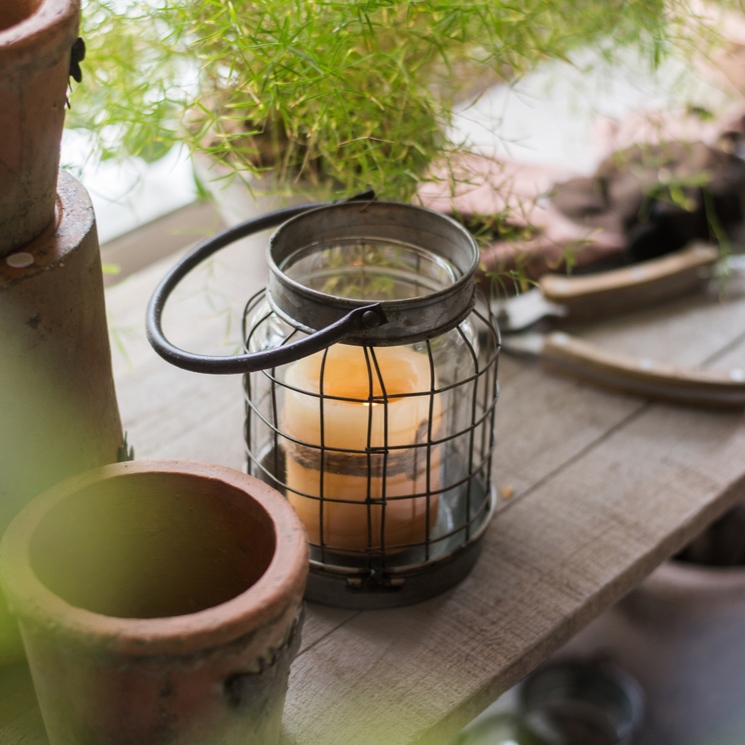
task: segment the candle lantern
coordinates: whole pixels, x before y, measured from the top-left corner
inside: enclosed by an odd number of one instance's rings
[[[413,206],[364,200],[290,209],[239,226],[199,247],[166,277],[153,297],[148,315],[149,336],[157,351],[172,363],[191,370],[222,373],[243,372],[246,404],[245,434],[248,470],[283,493],[301,517],[311,542],[311,570],[306,598],[324,603],[355,608],[393,607],[426,599],[458,583],[472,567],[496,503],[490,477],[497,386],[498,332],[487,303],[478,295],[474,279],[479,254],[472,236],[458,224],[441,214]],[[248,301],[243,323],[244,354],[231,358],[204,358],[175,349],[161,334],[160,317],[165,299],[186,272],[227,243],[281,221],[268,247],[269,286]]]

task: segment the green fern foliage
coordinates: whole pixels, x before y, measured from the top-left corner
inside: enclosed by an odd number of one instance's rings
[[[291,184],[301,178],[350,191],[369,186],[383,197],[408,200],[431,161],[454,152],[444,134],[460,92],[485,73],[513,81],[544,59],[566,59],[576,47],[594,45],[608,57],[624,46],[637,45],[654,64],[683,39],[682,23],[693,15],[680,0],[490,0],[176,0],[89,0],[84,5],[83,33],[88,46],[83,83],[74,90],[68,124],[94,133],[101,158],[132,154],[155,159],[177,142],[205,151],[239,173],[273,171],[281,184]]]

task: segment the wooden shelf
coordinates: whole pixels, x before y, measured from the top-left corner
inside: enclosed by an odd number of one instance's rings
[[[497,412],[498,445],[493,471],[498,490],[509,485],[513,493],[488,531],[482,556],[473,573],[456,589],[425,603],[394,611],[347,611],[310,605],[301,653],[293,666],[285,712],[282,745],[431,745],[441,744],[680,547],[745,493],[745,424],[742,413],[687,409],[605,392],[547,374],[534,364],[505,357],[500,362],[501,395]],[[126,348],[128,359],[114,351],[118,393],[125,426],[138,457],[186,457],[243,468],[241,382],[236,378],[197,376],[169,366],[148,349],[142,328],[145,303],[170,259],[133,276],[108,292],[111,320]],[[745,367],[745,285],[733,284],[729,301],[720,302],[716,294],[694,296],[646,312],[571,329],[579,335],[616,350],[680,364],[719,367]],[[185,289],[170,310],[173,341],[195,350],[230,353],[222,304],[236,311],[261,282],[261,259],[232,253],[195,278],[194,294]],[[0,743],[46,743],[24,666],[0,670]],[[220,295],[198,291],[209,280]]]

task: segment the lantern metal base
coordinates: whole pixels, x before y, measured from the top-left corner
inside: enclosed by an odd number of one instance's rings
[[[493,483],[487,489],[475,478],[472,483],[472,505],[488,505],[482,520],[474,525],[473,534],[463,543],[456,532],[444,541],[436,540],[440,545],[427,560],[423,559],[423,546],[396,554],[384,568],[370,568],[363,557],[339,554],[327,549],[322,554],[319,546],[311,546],[311,560],[305,595],[306,600],[336,607],[355,609],[385,609],[405,606],[431,598],[455,586],[468,575],[480,555],[482,539],[496,511],[497,497]],[[252,474],[284,494],[283,483],[271,475],[272,469],[284,474],[284,452],[270,448],[261,459],[261,466]],[[465,523],[465,515],[461,515],[456,524]],[[444,527],[445,532],[452,529],[452,524]],[[472,521],[476,515],[471,513]]]
[[[429,599],[455,586],[466,577],[476,563],[481,551],[483,537],[496,511],[496,494],[492,485],[488,496],[489,509],[473,536],[464,544],[445,554],[417,564],[381,570],[363,570],[330,565],[311,560],[310,568],[305,595],[306,600],[331,606],[353,609],[386,609],[405,606]],[[487,496],[483,492],[475,498]]]
[[[423,601],[440,594],[453,587],[466,577],[476,562],[481,551],[481,541],[476,541],[467,545],[443,561],[437,560],[425,565],[418,571],[384,576],[380,579],[355,575],[346,575],[333,571],[315,562],[311,564],[305,595],[306,600],[336,607],[354,609],[386,609],[404,606]]]

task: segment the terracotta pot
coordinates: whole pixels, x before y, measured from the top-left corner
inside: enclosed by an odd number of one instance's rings
[[[0,471],[0,535],[24,504],[41,492],[71,475],[117,461],[123,438],[112,373],[99,247],[92,207],[86,190],[72,177],[61,172],[59,180],[57,219],[37,238],[20,251],[0,259]],[[0,592],[0,664],[22,655],[22,646],[15,621],[10,617]]]
[[[637,679],[647,693],[649,742],[668,742],[677,745],[715,745],[742,742],[745,737],[745,709],[743,705],[745,686],[745,567],[714,567],[670,561],[663,564],[621,602],[590,625],[566,647],[563,653],[606,654]]]
[[[261,481],[224,467],[187,461],[138,461],[99,468],[61,483],[31,502],[10,525],[1,547],[3,585],[18,616],[50,745],[238,745],[274,745],[278,740],[289,666],[299,644],[299,610],[308,568],[307,540],[300,521],[284,498]]]
[[[4,0],[0,9],[0,172],[0,257],[23,246],[38,236],[53,219],[61,137],[64,120],[71,50],[78,33],[80,0]]]

